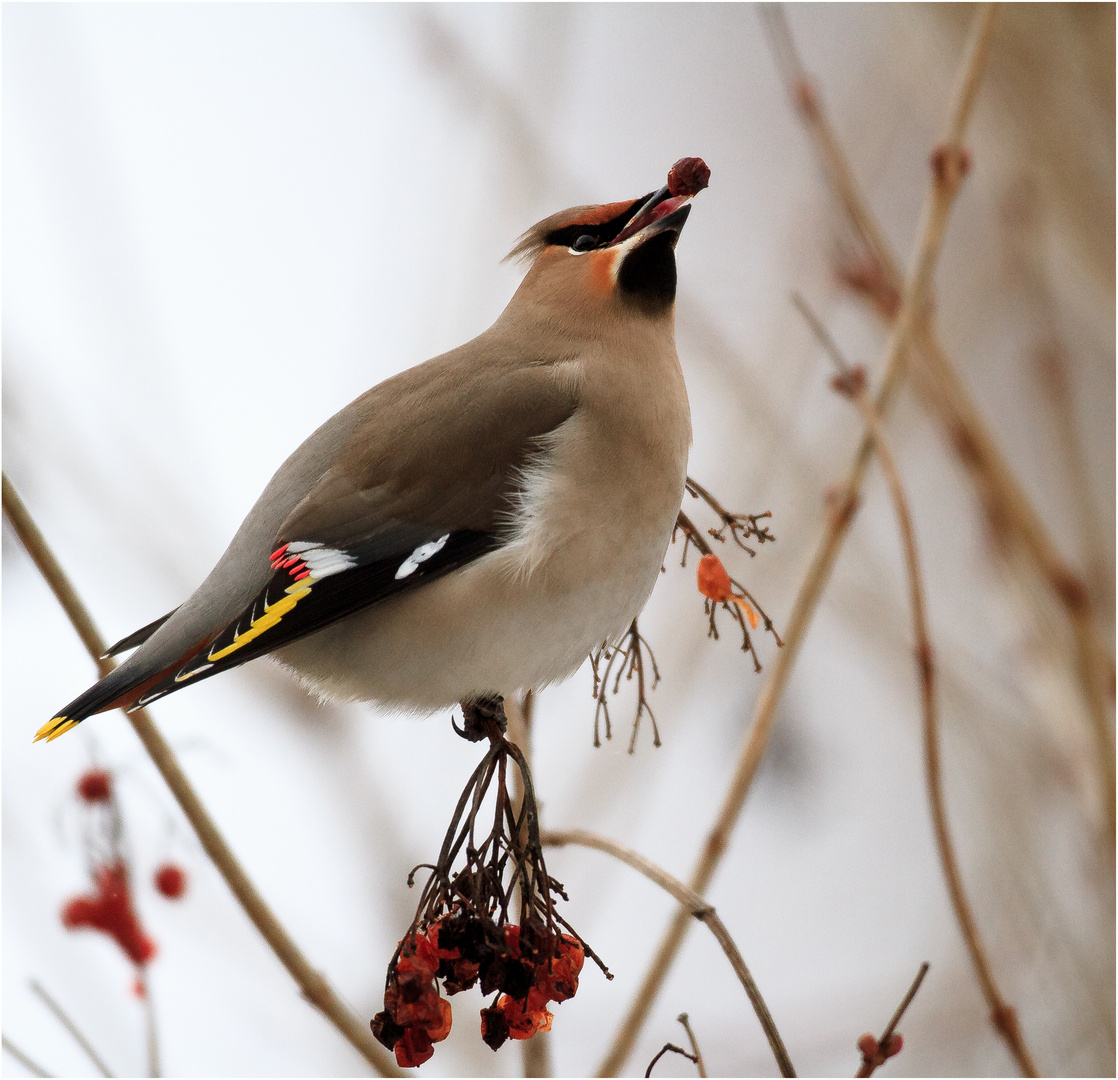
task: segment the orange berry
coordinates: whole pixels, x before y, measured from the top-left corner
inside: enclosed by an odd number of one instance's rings
[[[729,576],[719,558],[713,554],[706,554],[700,559],[697,572],[698,589],[703,595],[716,602],[724,602],[732,596],[732,585]]]

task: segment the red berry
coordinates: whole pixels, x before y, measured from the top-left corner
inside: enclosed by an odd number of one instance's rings
[[[126,869],[123,863],[119,862],[97,868],[95,872],[96,895],[73,898],[65,905],[61,914],[63,924],[69,929],[85,927],[99,930],[113,937],[133,962],[138,965],[146,964],[156,953],[156,945],[145,933],[132,905]]]
[[[111,774],[107,771],[102,769],[90,769],[80,777],[77,786],[77,792],[80,798],[88,802],[105,802],[111,798],[112,790]]]
[[[433,1043],[442,1041],[449,1035],[452,1024],[452,1008],[448,1001],[440,997],[438,1001],[438,1007],[440,1011],[440,1016],[437,1022],[427,1024],[424,1028],[428,1036]]]
[[[157,870],[154,877],[155,888],[167,899],[180,899],[186,891],[187,879],[185,871],[174,863],[166,863]]]
[[[682,158],[671,167],[668,176],[668,183],[670,194],[675,197],[682,196],[693,196],[708,186],[710,175],[710,169],[701,158]]]
[[[402,1068],[409,1068],[416,1067],[430,1058],[433,1054],[433,1047],[431,1039],[424,1030],[412,1027],[406,1030],[405,1034],[395,1045],[395,1054],[398,1065]]]

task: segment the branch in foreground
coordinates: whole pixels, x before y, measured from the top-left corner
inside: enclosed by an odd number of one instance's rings
[[[923,361],[916,366],[917,383],[974,482],[993,532],[1018,545],[1064,610],[1072,630],[1076,671],[1096,741],[1104,810],[1111,838],[1115,831],[1115,757],[1110,715],[1114,670],[1112,654],[1103,642],[1088,590],[1062,556],[1001,451],[946,352],[930,319],[920,321],[915,334],[916,351]],[[896,319],[902,278],[900,267],[858,186],[847,159],[826,116],[813,83],[802,62],[780,5],[765,5],[762,16],[793,103],[817,149],[829,183],[866,252],[860,263],[840,276],[888,325]]]
[[[766,1004],[740,953],[714,908],[693,890],[641,855],[613,841],[584,830],[546,831],[540,837],[545,846],[579,845],[595,849],[611,855],[637,870],[675,898],[683,908],[685,913],[706,924],[722,948],[743,986],[766,1035],[782,1076],[793,1078],[796,1074],[786,1049]]]
[[[699,894],[706,889],[721,860],[767,744],[778,703],[848,529],[873,446],[868,434],[860,443],[837,503],[837,512],[831,514],[796,597],[785,633],[785,647],[777,655],[758,699],[752,723],[721,808],[708,835],[689,884]],[[885,413],[904,377],[909,339],[924,308],[947,222],[962,178],[956,171],[946,175],[936,172],[922,212],[914,266],[906,285],[886,352],[882,381],[875,401],[878,412]],[[666,932],[634,1000],[599,1071],[601,1075],[613,1075],[623,1067],[689,927],[686,916],[678,913]],[[946,145],[956,160],[962,160],[962,141],[990,44],[996,7],[987,3],[976,14],[948,113]]]
[[[889,1058],[894,1056],[903,1049],[903,1037],[895,1030],[920,987],[930,967],[927,962],[923,962],[916,976],[879,1039],[867,1032],[858,1040],[858,1047],[864,1058],[855,1077],[868,1077]]]
[[[113,1074],[104,1061],[92,1046],[89,1041],[61,1006],[46,990],[37,980],[31,980],[30,985],[32,990],[65,1028],[103,1077],[112,1078]]]
[[[348,1008],[322,975],[311,966],[248,878],[190,784],[175,755],[143,708],[125,714],[205,849],[250,920],[297,983],[303,996],[317,1007],[369,1064],[382,1076],[402,1076],[374,1040],[367,1026]],[[3,477],[3,510],[16,533],[70,619],[103,676],[115,666],[111,660],[101,659],[106,647],[89,614],[5,473]]]
[[[848,366],[832,337],[800,296],[794,301],[840,372],[832,385],[855,403],[873,440],[901,533],[910,592],[923,720],[926,780],[939,856],[952,905],[996,1029],[1002,1035],[1024,1075],[1037,1076],[1036,1066],[1022,1038],[1014,1010],[1004,1000],[997,985],[963,882],[947,820],[939,746],[939,723],[935,682],[934,652],[928,631],[925,594],[920,570],[913,521],[882,421],[865,391],[864,371]]]
[[[54,1076],[40,1066],[23,1051],[6,1037],[2,1036],[2,1047],[14,1058],[37,1077],[48,1078]]]

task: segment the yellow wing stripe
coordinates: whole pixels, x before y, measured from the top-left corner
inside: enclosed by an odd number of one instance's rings
[[[288,587],[285,591],[287,595],[272,605],[265,604],[264,614],[250,624],[249,628],[242,633],[235,635],[233,642],[216,653],[212,652],[207,656],[210,661],[218,661],[250,642],[274,626],[305,596],[309,593],[314,577],[308,577]]]
[[[76,726],[78,721],[70,720],[64,716],[55,716],[39,729],[34,738],[33,743],[41,740],[52,741]]]

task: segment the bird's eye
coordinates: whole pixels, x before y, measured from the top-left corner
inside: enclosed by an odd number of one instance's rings
[[[593,249],[598,246],[598,241],[596,237],[588,234],[583,234],[577,238],[571,246],[569,250],[574,253],[584,253]]]

